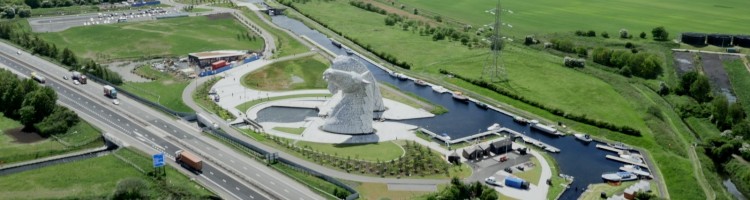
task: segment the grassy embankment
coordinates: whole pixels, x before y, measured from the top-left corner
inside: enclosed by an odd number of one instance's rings
[[[210,91],[214,84],[215,84],[222,79],[215,77],[204,82],[199,85],[197,89],[193,92],[192,97],[195,102],[204,109],[208,112],[215,114],[221,118],[226,120],[228,119],[232,119],[234,116],[226,110],[221,107],[212,99],[208,97]]]
[[[687,2],[678,0],[652,1],[645,0],[587,1],[583,0],[565,1],[543,0],[534,0],[530,1],[510,1],[502,2],[502,8],[514,13],[502,12],[502,21],[511,24],[513,28],[505,29],[505,34],[511,35],[520,40],[526,35],[577,30],[594,30],[598,32],[607,30],[611,36],[622,28],[630,29],[632,33],[646,32],[650,36],[650,31],[656,26],[665,26],[673,39],[680,32],[731,33],[745,33],[746,29],[741,25],[750,19],[741,8],[750,6],[750,2],[741,0],[733,0],[718,2],[707,0],[700,0]],[[483,11],[495,8],[497,1],[461,1],[439,0],[398,0],[396,5],[406,4],[409,12],[415,7],[439,13],[443,16],[471,24],[476,28],[493,22],[493,16]]]
[[[150,66],[141,66],[136,68],[135,73],[153,80],[149,82],[125,82],[120,86],[124,89],[141,97],[160,104],[166,107],[179,112],[194,112],[191,108],[184,104],[182,97],[183,90],[191,83],[183,78],[163,72],[158,71]]]
[[[651,83],[634,83],[623,77],[599,68],[585,68],[581,74],[576,70],[561,67],[561,57],[542,53],[525,47],[510,44],[504,51],[503,60],[511,80],[506,86],[530,99],[576,114],[581,113],[593,118],[621,125],[627,125],[642,131],[644,137],[633,137],[574,122],[492,92],[455,79],[447,79],[448,82],[503,102],[551,120],[565,123],[577,130],[632,144],[638,144],[649,150],[659,166],[666,165],[661,171],[666,180],[673,198],[703,196],[697,185],[688,183],[695,182],[694,178],[680,175],[690,173],[692,156],[688,156],[687,143],[690,133],[673,110],[655,93],[642,85]],[[309,3],[299,6],[302,12],[309,14],[324,22],[330,27],[362,41],[376,50],[385,49],[392,55],[397,55],[414,64],[413,72],[438,79],[435,72],[440,67],[471,77],[478,78],[482,66],[478,66],[486,55],[486,50],[470,50],[457,44],[444,41],[432,42],[431,38],[421,37],[414,33],[383,25],[384,16],[361,10],[340,1],[334,1],[326,3]],[[652,106],[662,110],[653,116],[645,111]],[[438,51],[451,46],[452,52]],[[666,76],[667,79],[675,80],[674,76]],[[391,38],[406,38],[402,40],[395,40]],[[666,72],[672,70],[667,66]],[[402,48],[391,48],[396,45]],[[611,79],[617,79],[614,84]],[[668,60],[669,56],[663,56]]]
[[[241,79],[243,86],[257,90],[270,91],[282,91],[308,89],[325,89],[327,85],[326,81],[322,79],[322,74],[328,67],[328,61],[321,56],[315,55],[292,60],[273,63],[253,72],[243,75]]]
[[[166,19],[134,23],[122,23],[92,26],[76,27],[60,32],[45,33],[39,34],[43,39],[60,47],[67,47],[81,57],[94,59],[98,61],[121,59],[128,59],[147,58],[163,56],[183,56],[188,53],[204,51],[229,49],[244,50],[260,50],[264,43],[261,37],[256,36],[257,40],[249,40],[239,36],[253,33],[231,17],[215,19],[203,16]]]
[[[271,25],[264,23],[254,12],[242,7],[242,14],[244,15],[254,23],[270,33],[272,35],[273,35],[276,48],[274,51],[273,58],[279,58],[287,56],[292,55],[303,53],[310,51],[307,47],[282,30],[278,29]],[[270,17],[266,19],[270,21]],[[265,14],[262,16],[267,17]]]
[[[297,135],[301,135],[304,132],[305,128],[303,127],[274,127],[271,129],[283,132]]]
[[[7,118],[0,112],[0,165],[30,160],[91,148],[99,147],[105,145],[101,139],[101,133],[85,121],[81,121],[76,125],[72,127],[64,134],[56,135],[57,140],[54,138],[41,138],[41,140],[31,143],[20,143],[6,133],[10,131],[16,131],[22,128],[20,122]],[[19,133],[22,134],[31,134],[29,133]]]
[[[614,186],[606,183],[602,183],[590,185],[589,186],[579,199],[580,200],[600,200],[602,192],[607,194],[607,197],[610,197],[615,194],[619,194],[623,192],[627,188],[638,182],[635,181],[631,181],[629,182],[624,182],[618,186]]]
[[[60,199],[96,199],[105,198],[112,193],[119,181],[126,178],[139,178],[148,182],[148,188],[146,193],[150,198],[165,197],[171,193],[166,188],[161,186],[152,178],[114,155],[110,154],[105,156],[92,158],[74,162],[61,164],[4,176],[0,181],[0,187],[5,188],[0,191],[0,196],[10,199]],[[191,195],[204,198],[213,194],[173,168],[167,165],[167,185],[174,191],[183,191]],[[128,149],[121,149],[115,153],[144,169],[151,170],[151,159],[146,156]]]

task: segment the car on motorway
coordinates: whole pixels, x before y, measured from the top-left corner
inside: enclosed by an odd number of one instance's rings
[[[20,55],[22,53],[19,51],[17,51],[17,54]]]
[[[68,80],[68,77],[67,76],[63,76],[64,81],[65,80]]]
[[[73,80],[74,85],[78,85],[81,83],[77,80]]]
[[[111,102],[115,105],[119,105],[120,104],[119,100],[115,99]]]

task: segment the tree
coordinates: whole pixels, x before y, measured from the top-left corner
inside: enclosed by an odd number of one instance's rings
[[[734,102],[736,103],[732,103],[729,107],[729,116],[731,120],[731,123],[734,124],[740,123],[741,121],[745,119],[746,116],[744,110],[739,102]]]
[[[640,38],[645,39],[647,35],[645,32],[641,32],[640,34]]]
[[[746,120],[741,120],[743,121],[739,122],[732,127],[732,134],[733,134],[737,136],[743,136],[743,138],[750,138],[750,121]]]
[[[41,1],[39,0],[24,0],[25,4],[29,6],[33,9],[35,8],[39,8],[41,5]]]
[[[21,117],[21,123],[27,126],[31,127],[36,123],[41,121],[47,116],[51,114],[55,107],[57,98],[55,91],[48,87],[41,87],[25,95],[19,113]]]
[[[657,198],[654,194],[645,192],[637,192],[635,196],[635,200],[650,200],[657,199]]]
[[[590,37],[594,37],[596,36],[596,32],[592,30],[589,30],[586,34],[586,36]]]
[[[32,17],[31,16],[31,10],[27,8],[23,8],[25,9],[19,9],[18,13],[19,17],[24,18]]]
[[[682,94],[689,94],[690,87],[700,74],[696,71],[689,71],[681,76],[680,78],[678,92]]]
[[[413,13],[414,15],[418,15],[419,13],[417,8],[414,8]]]
[[[718,126],[719,127],[726,127],[728,116],[729,107],[728,102],[725,96],[723,95],[717,95],[714,99],[712,103],[712,110],[713,118]]]
[[[691,84],[689,92],[691,96],[697,100],[699,102],[708,102],[711,98],[711,90],[708,78],[702,75],[699,75],[695,81]]]
[[[50,115],[46,117],[40,122],[34,125],[37,129],[41,135],[46,136],[57,134],[64,133],[71,127],[78,123],[80,119],[75,112],[65,107],[61,106],[55,106],[54,110]]]
[[[606,32],[602,32],[601,35],[603,38],[609,38],[609,34]]]
[[[662,26],[658,27],[657,27],[652,30],[652,35],[654,39],[655,40],[660,41],[664,41],[668,40],[668,33],[664,27]]]

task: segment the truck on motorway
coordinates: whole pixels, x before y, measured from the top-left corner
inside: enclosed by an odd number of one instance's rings
[[[197,114],[197,119],[199,123],[210,129],[218,129],[219,127],[218,125],[211,120],[206,116],[202,114],[198,113],[200,114]]]
[[[201,173],[202,169],[202,160],[195,155],[189,152],[183,150],[179,150],[175,152],[175,161],[179,164],[195,172]]]
[[[109,97],[113,99],[116,99],[117,97],[117,92],[115,88],[111,86],[107,85],[106,85],[103,87],[104,95]]]
[[[31,75],[32,79],[33,79],[38,82],[43,84],[47,82],[46,81],[45,77],[42,76],[35,72],[32,72]]]
[[[71,78],[73,80],[77,80],[81,83],[79,84],[86,84],[87,82],[87,77],[79,72],[73,70]]]

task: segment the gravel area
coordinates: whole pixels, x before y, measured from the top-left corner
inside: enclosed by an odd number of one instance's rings
[[[690,52],[675,51],[673,54],[674,54],[674,60],[677,74],[681,76],[681,75],[686,73],[695,69],[694,63],[694,53]]]
[[[729,57],[727,58],[735,57],[735,60],[737,56],[733,56],[716,54],[704,53],[700,53],[701,59],[704,72],[709,79],[713,88],[718,91],[725,95],[730,102],[736,102],[736,97],[733,92],[731,84],[727,73],[724,68],[722,60],[725,60],[721,57]]]

